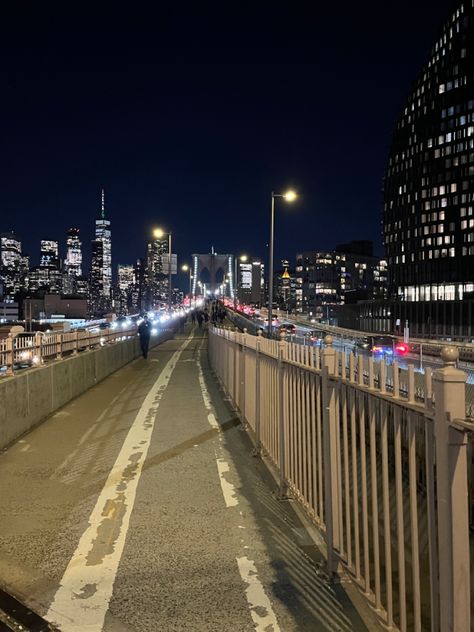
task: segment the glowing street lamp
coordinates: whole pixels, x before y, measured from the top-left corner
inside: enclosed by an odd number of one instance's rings
[[[184,264],[181,266],[181,270],[184,272],[188,272],[189,270],[189,290],[190,300],[191,302],[192,284],[192,272],[191,268],[188,264]]]
[[[271,197],[271,215],[270,232],[269,255],[269,268],[268,272],[269,276],[269,292],[268,315],[268,331],[269,337],[272,337],[273,302],[273,268],[274,246],[274,224],[275,202],[275,198],[282,198],[291,203],[297,199],[297,195],[294,191],[290,190],[285,193],[279,194],[272,192]]]

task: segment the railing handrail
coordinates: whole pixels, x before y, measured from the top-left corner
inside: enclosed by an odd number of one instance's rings
[[[58,332],[53,331],[47,332],[27,332],[14,335],[10,334],[5,338],[0,339],[0,366],[8,369],[4,375],[13,376],[16,367],[21,364],[29,364],[33,366],[40,366],[45,360],[58,359],[89,349],[99,346],[122,341],[137,336],[137,325],[131,324],[124,328],[110,328],[93,331],[88,330],[84,331]]]
[[[432,629],[470,632],[470,565],[468,497],[472,499],[473,483],[469,479],[469,441],[474,425],[464,421],[466,374],[455,366],[458,354],[454,346],[442,348],[443,367],[425,373],[423,404],[417,401],[413,365],[406,372],[406,397],[402,392],[397,363],[392,366],[392,392],[387,392],[387,365],[381,364],[377,384],[373,360],[349,356],[349,362],[339,362],[340,354],[332,345],[332,337],[326,336],[324,350],[249,335],[210,326],[209,351],[211,365],[245,424],[254,434],[256,455],[263,451],[276,467],[279,479],[278,498],[294,497],[323,532],[327,544],[329,574],[337,573],[342,564],[351,573],[388,628],[421,630],[423,619],[431,619]]]

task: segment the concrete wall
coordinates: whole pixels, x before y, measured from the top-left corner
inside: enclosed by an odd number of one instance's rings
[[[0,450],[5,447],[64,405],[140,355],[138,337],[90,351],[83,351],[77,355],[53,362],[36,369],[28,369],[14,376],[0,379]],[[173,336],[172,332],[167,332],[157,338],[154,344],[158,344]]]

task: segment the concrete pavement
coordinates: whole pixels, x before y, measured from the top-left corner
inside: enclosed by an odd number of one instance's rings
[[[341,586],[332,587],[325,579],[320,553],[290,504],[274,499],[275,483],[263,462],[251,456],[251,443],[210,372],[207,360],[207,340],[198,328],[152,349],[149,359],[132,362],[74,400],[0,456],[0,492],[3,504],[0,519],[0,584],[64,631],[221,631],[366,630]]]

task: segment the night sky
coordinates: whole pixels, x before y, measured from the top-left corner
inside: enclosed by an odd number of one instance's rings
[[[293,260],[297,250],[327,248],[352,239],[372,239],[382,255],[380,231],[383,174],[394,121],[451,5],[450,0],[392,0],[374,3],[334,2],[321,9],[317,3],[253,2],[204,4],[164,3],[155,13],[111,4],[99,10],[94,4],[10,3],[16,7],[2,10],[1,43],[2,54],[0,231],[16,230],[35,264],[38,259],[40,238],[59,239],[64,256],[67,227],[79,226],[89,267],[89,246],[100,205],[100,188],[105,187],[107,211],[112,224],[114,270],[117,263],[131,263],[145,252],[146,239],[153,225],[171,229],[180,264],[190,260],[190,253],[210,251],[244,253],[267,257],[270,192],[292,186],[302,195],[297,204],[277,206],[276,256]]]

